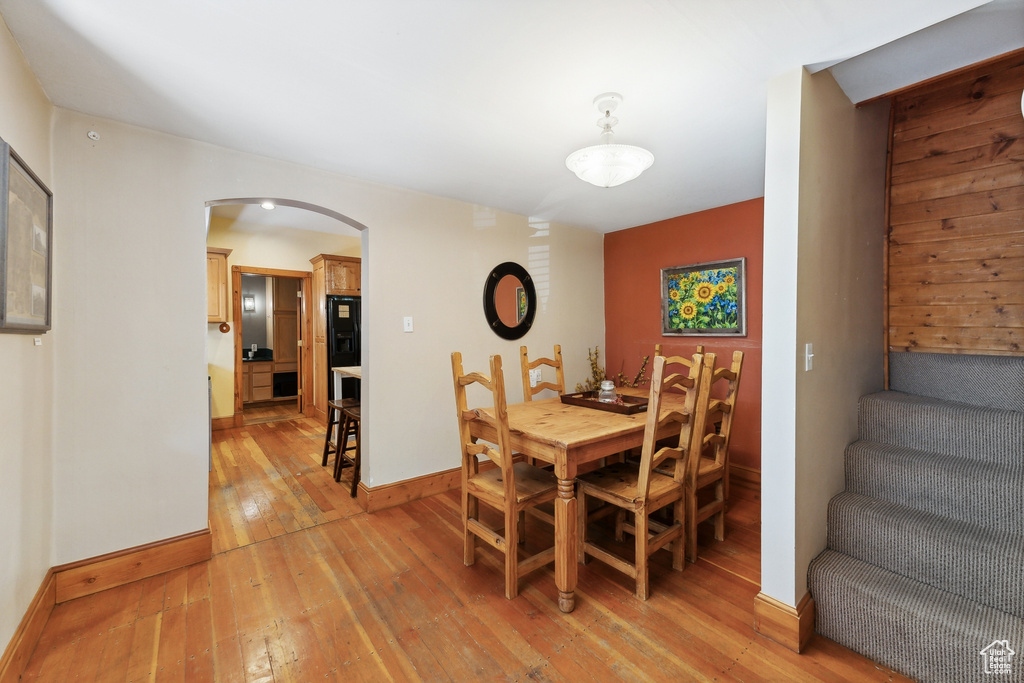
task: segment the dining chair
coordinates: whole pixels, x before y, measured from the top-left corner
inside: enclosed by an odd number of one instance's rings
[[[714,518],[714,537],[718,540],[724,540],[726,506],[729,496],[729,448],[744,353],[738,350],[733,352],[731,365],[715,368],[714,361],[706,364],[705,371],[710,377],[709,400],[699,449],[695,447],[685,478],[687,537],[687,558],[694,563],[697,558],[697,525],[706,520]],[[713,498],[699,507],[698,497],[700,490],[713,487]],[[716,391],[724,383],[724,397],[720,399],[711,398]]]
[[[565,384],[562,358],[560,345],[555,344],[554,349],[554,358],[538,358],[531,362],[528,358],[528,354],[526,345],[520,347],[520,354],[524,401],[532,401],[533,396],[546,389],[554,390],[560,395],[565,393]],[[529,378],[529,371],[541,366],[547,366],[555,368],[556,382],[539,382],[535,387],[531,385]]]
[[[695,354],[692,359],[655,357],[640,462],[617,462],[577,477],[578,541],[578,560],[583,563],[589,555],[636,579],[635,595],[645,601],[650,593],[648,564],[651,553],[671,543],[673,570],[682,571],[684,564],[685,515],[683,477],[687,454],[696,444],[693,426],[703,424],[705,404],[698,399],[706,385],[702,354]],[[632,562],[589,539],[589,522],[604,515],[609,505],[632,514],[632,524],[622,524],[635,538],[635,551]],[[677,445],[657,448],[657,432],[666,421],[679,421],[681,425]],[[683,411],[661,411],[664,395],[673,388],[685,392]],[[672,505],[672,522],[654,531],[650,525],[649,514]],[[588,511],[587,497],[597,498],[603,504],[598,508]],[[672,476],[655,471],[662,465],[668,465],[671,460]]]
[[[520,525],[524,519],[522,513],[542,503],[554,501],[557,493],[557,480],[553,473],[522,461],[516,462],[511,446],[501,358],[498,354],[490,356],[490,377],[477,372],[464,373],[461,352],[454,352],[451,357],[462,455],[462,519],[464,530],[464,562],[467,567],[474,564],[478,537],[505,555],[505,595],[510,600],[518,594],[518,577],[554,561],[555,551],[553,546],[520,560]],[[493,402],[493,418],[480,410],[467,408],[467,386],[478,384],[491,393]],[[480,519],[480,502],[499,511],[504,519],[504,529],[493,529]],[[479,441],[470,435],[469,422],[482,419],[494,427],[489,442]],[[481,468],[480,455],[488,459],[494,466]]]

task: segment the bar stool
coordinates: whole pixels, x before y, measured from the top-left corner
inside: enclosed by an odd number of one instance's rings
[[[340,481],[342,469],[350,465],[354,471],[350,491],[350,496],[355,498],[360,477],[361,462],[360,431],[360,407],[359,403],[354,402],[350,404],[345,403],[341,406],[342,420],[338,442],[335,446],[336,457],[335,461],[334,476],[335,481]],[[349,443],[349,436],[354,437],[354,445]],[[349,455],[348,451],[354,451],[354,455]]]
[[[345,406],[350,399],[344,399],[340,403],[332,400],[328,401],[328,407],[327,414],[328,420],[321,466],[327,466],[330,453],[337,453],[337,443],[331,439],[335,427],[341,423],[342,413]]]

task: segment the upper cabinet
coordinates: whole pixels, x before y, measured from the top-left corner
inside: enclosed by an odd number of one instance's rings
[[[219,323],[228,321],[230,307],[229,286],[227,259],[232,250],[223,248],[207,247],[207,283],[208,323]]]
[[[325,254],[321,254],[311,259],[315,272],[322,266],[324,273],[325,295],[335,295],[361,296],[361,259],[354,257],[338,256]]]

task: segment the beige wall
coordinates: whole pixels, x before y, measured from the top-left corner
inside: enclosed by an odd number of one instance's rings
[[[884,235],[884,184],[888,108],[886,102],[856,110],[826,71],[812,76],[802,68],[773,79],[769,89],[768,144],[765,207],[765,249],[764,298],[777,312],[765,316],[763,393],[762,512],[762,592],[794,607],[807,591],[806,566],[826,545],[827,504],[831,497],[844,488],[843,451],[857,436],[857,398],[882,388],[882,242]],[[813,343],[813,369],[805,372],[804,351],[806,343]]]
[[[57,340],[62,337],[60,321],[54,316],[54,330],[40,335],[0,334],[0,357],[3,363],[3,377],[0,397],[0,549],[0,647],[9,641],[52,561],[53,551],[53,403],[55,391],[54,353]],[[56,191],[51,170],[50,143],[51,105],[24,60],[5,23],[0,17],[0,138],[10,144],[50,189]],[[58,224],[53,234],[57,249],[61,249],[64,232]],[[41,339],[41,346],[34,346],[34,338]]]
[[[586,374],[586,350],[603,340],[602,234],[547,224],[450,200],[386,187],[57,109],[54,139],[56,179],[62,188],[57,218],[66,227],[65,246],[58,259],[57,312],[73,342],[57,349],[62,388],[57,397],[55,504],[57,562],[71,561],[207,527],[207,324],[205,320],[205,202],[230,197],[267,196],[288,198],[334,210],[369,227],[363,234],[365,482],[374,486],[458,466],[449,353],[461,348],[470,367],[482,367],[489,353],[501,353],[513,369],[519,343],[501,340],[485,326],[481,305],[484,278],[491,267],[504,260],[518,260],[534,273],[542,301],[536,324],[524,341],[541,349],[561,342],[571,383]],[[414,316],[415,333],[402,333],[402,316]],[[509,396],[522,394],[514,374],[510,374]],[[86,131],[97,130],[102,139],[92,143]]]
[[[212,217],[206,244],[212,246],[233,249],[227,260],[229,267],[238,265],[310,272],[313,266],[308,259],[321,253],[360,257],[361,253],[361,240],[356,230],[339,222],[337,234],[294,229],[248,225],[220,217]],[[234,327],[226,334],[219,331],[219,324],[208,323],[206,340],[208,370],[212,381],[212,415],[215,419],[234,415]]]

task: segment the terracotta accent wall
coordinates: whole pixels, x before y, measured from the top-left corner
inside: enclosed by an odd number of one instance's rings
[[[1024,143],[1024,121],[1021,110],[1021,92],[1024,87],[1024,50],[945,76],[894,96],[893,105],[888,261],[888,343],[891,351],[1019,355],[1024,349]]]
[[[699,343],[722,359],[730,359],[734,350],[744,351],[744,359],[731,452],[732,463],[760,471],[761,415],[761,366],[763,243],[763,199],[760,198],[607,234],[604,243],[606,340],[601,352],[608,375],[614,377],[620,372],[631,378],[638,372],[644,355],[653,357],[655,344],[662,343],[665,355],[691,355]],[[686,336],[661,336],[661,268],[746,257],[747,336],[743,337]]]

